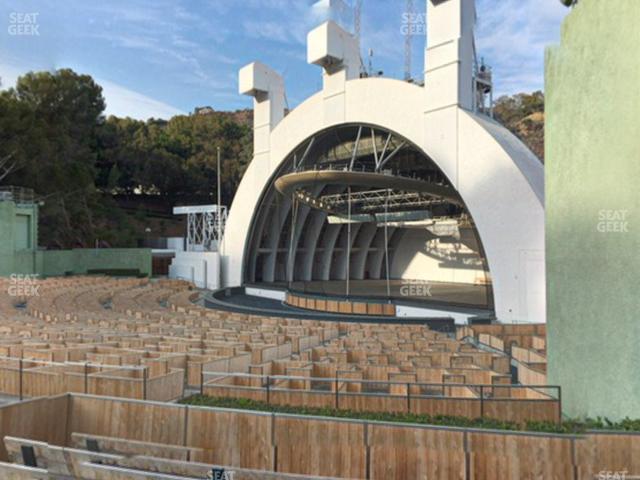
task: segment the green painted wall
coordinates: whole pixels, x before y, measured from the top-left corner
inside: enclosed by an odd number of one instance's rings
[[[640,0],[581,0],[564,21],[560,46],[548,49],[546,61],[546,121],[545,134],[547,299],[549,383],[562,385],[564,412],[572,416],[640,417],[640,296],[638,289],[640,268]]]
[[[42,256],[42,265],[40,273],[45,276],[63,275],[68,272],[75,274],[84,274],[89,270],[104,269],[138,269],[142,274],[150,275],[152,267],[151,249],[124,248],[120,249],[84,249],[39,251]]]
[[[0,201],[0,276],[5,276],[14,273],[24,274],[37,272],[37,228],[38,208],[36,204],[27,206],[17,205],[11,201]],[[28,242],[29,248],[16,249],[16,238],[20,237],[18,217],[27,218],[25,223],[28,224]]]
[[[138,269],[142,274],[150,275],[152,270],[152,257],[150,249],[92,249],[54,250],[37,250],[37,205],[21,206],[9,201],[0,201],[0,276],[8,276],[12,274],[29,274],[36,273],[46,276],[52,276],[63,275],[68,272],[75,274],[84,274],[89,270],[106,269]],[[29,233],[31,237],[28,242],[31,248],[15,250],[17,223],[16,219],[18,215],[30,215],[30,224]]]
[[[0,275],[6,276],[13,271],[13,247],[14,243],[13,236],[13,226],[14,206],[13,202],[4,202],[0,201]]]

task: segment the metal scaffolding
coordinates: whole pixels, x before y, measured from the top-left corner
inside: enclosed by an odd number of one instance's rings
[[[218,250],[223,235],[227,217],[227,207],[215,205],[203,205],[199,206],[192,206],[174,207],[173,214],[187,214],[187,240],[186,251],[214,251]]]

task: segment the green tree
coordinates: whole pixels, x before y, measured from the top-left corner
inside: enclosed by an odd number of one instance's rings
[[[117,163],[114,163],[109,172],[107,183],[107,189],[113,191],[118,188],[121,175],[120,171],[119,171]]]
[[[27,157],[26,146],[23,141],[33,121],[33,117],[32,113],[23,103],[18,101],[10,91],[0,92],[0,182],[5,183],[9,183],[16,175],[21,168],[25,165]]]
[[[537,91],[530,94],[522,93],[511,96],[503,96],[497,99],[494,108],[494,113],[497,120],[504,125],[517,136],[544,162],[544,95],[542,91]]]
[[[45,205],[41,212],[41,233],[55,244],[60,245],[89,243],[93,233],[94,224],[90,209],[91,200],[87,198],[94,194],[95,133],[105,106],[101,87],[96,84],[90,76],[77,74],[68,68],[52,72],[29,73],[19,78],[15,87],[3,94],[4,101],[14,106],[15,112],[0,110],[1,123],[10,122],[16,115],[24,120],[11,133],[11,140],[16,144],[22,167],[9,176],[12,183],[32,188],[45,198]]]

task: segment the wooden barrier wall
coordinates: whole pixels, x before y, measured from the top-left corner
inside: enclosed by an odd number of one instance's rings
[[[501,339],[504,343],[505,348],[509,349],[514,341],[519,347],[530,348],[536,348],[541,344],[540,337],[546,338],[546,324],[540,324],[475,324],[470,327],[462,327],[457,329],[456,335],[459,339],[465,336],[473,336],[478,337],[483,334],[497,337]]]
[[[149,402],[131,401],[113,398],[78,395],[68,395],[70,415],[65,434],[65,445],[70,445],[72,433],[81,433],[92,434],[158,443],[178,445],[183,444],[187,420],[186,407],[173,404],[165,404]]]
[[[1,359],[0,364],[0,393],[23,398],[33,398],[72,393],[80,393],[162,401],[169,401],[181,398],[183,394],[184,370],[172,369],[165,374],[154,377],[149,377],[149,370],[145,372],[143,368],[107,368],[103,365],[97,365],[37,363],[28,360],[12,359]]]
[[[304,309],[333,313],[360,315],[391,316],[396,316],[396,306],[386,301],[375,302],[375,301],[360,302],[349,300],[339,300],[335,298],[319,298],[311,296],[305,296],[287,293],[285,299],[285,303],[289,305]]]
[[[380,479],[479,480],[513,479],[591,480],[603,471],[627,471],[628,476],[640,474],[640,434],[590,433],[583,436],[465,429],[277,414],[165,404],[80,395],[67,395],[0,407],[0,435],[29,438],[63,446],[71,445],[71,433],[100,435],[200,449],[206,463],[315,476]],[[0,447],[0,460],[6,460],[6,451]]]
[[[265,413],[253,413],[213,410],[208,408],[186,407],[188,423],[185,432],[185,446],[200,448],[204,451],[203,456],[204,462],[265,470],[273,470],[274,452],[272,445],[272,415]]]
[[[190,362],[188,370],[188,385],[200,387],[203,370],[208,371],[228,372],[231,373],[235,372],[240,373],[248,372],[251,362],[252,354],[248,352],[239,355],[227,357],[201,362]]]
[[[184,370],[172,370],[169,374],[147,379],[146,398],[150,400],[167,401],[177,400],[183,397],[184,389]]]
[[[546,324],[542,323],[533,324],[508,324],[494,323],[492,324],[474,324],[470,327],[477,333],[488,333],[494,335],[523,335],[532,336],[532,335],[544,337],[546,336]]]
[[[515,346],[513,346],[511,350],[511,356],[516,360],[520,362],[529,363],[546,363],[546,356],[539,353],[534,350]]]
[[[478,341],[483,344],[487,345],[497,350],[505,352],[505,344],[503,340],[499,338],[489,334],[483,333],[478,334]]]
[[[533,350],[534,349],[541,350],[546,350],[546,337],[533,336],[531,341]]]
[[[546,384],[547,378],[546,371],[542,371],[542,367],[546,367],[546,364],[540,364],[540,368],[536,369],[529,365],[522,363],[518,363],[517,367],[518,375],[518,381],[523,384],[542,385]]]

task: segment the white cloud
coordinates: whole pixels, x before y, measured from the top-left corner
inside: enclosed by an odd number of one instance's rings
[[[304,47],[306,44],[307,32],[327,19],[318,16],[323,12],[314,9],[307,1],[293,0],[245,0],[245,6],[247,10],[251,9],[261,13],[252,17],[256,19],[248,18],[242,22],[243,33],[248,37],[275,41],[292,45],[299,45]]]
[[[175,115],[184,114],[185,112],[175,107],[124,87],[116,83],[94,77],[95,81],[103,88],[103,95],[106,101],[106,115],[115,115],[121,117],[129,117],[142,120],[152,118],[168,119]],[[39,68],[35,66],[20,66],[3,63],[0,66],[1,89],[6,89],[14,87],[18,77],[30,71],[38,71],[47,70],[47,68]]]
[[[479,55],[485,57],[488,63],[494,67],[494,81],[498,94],[506,93],[510,94],[525,91],[530,91],[543,88],[544,78],[544,51],[547,46],[558,42],[561,22],[569,10],[556,0],[483,0],[478,2],[478,15],[477,44]]]
[[[292,37],[292,33],[286,24],[280,23],[275,21],[253,20],[247,20],[243,22],[243,27],[246,35],[252,38],[264,39],[286,43],[296,40]]]
[[[20,71],[20,69],[8,64],[0,64],[0,79],[1,83],[0,88],[4,90],[14,87],[19,76],[29,70]]]
[[[185,112],[177,108],[149,97],[140,93],[130,90],[122,86],[112,82],[96,78],[96,82],[103,87],[103,94],[106,100],[106,115],[114,115],[120,117],[131,117],[136,119],[145,120],[149,118],[155,118],[168,119],[175,115],[185,114]]]
[[[478,56],[483,57],[494,69],[494,82],[497,95],[531,91],[544,88],[544,52],[546,47],[559,41],[560,24],[569,11],[557,0],[476,0],[478,20],[476,35]],[[364,7],[362,22],[362,44],[364,56],[370,46],[374,52],[374,67],[381,66],[387,74],[400,75],[403,67],[404,39],[400,32],[404,2],[399,2],[386,10],[388,17],[383,17],[374,9]],[[419,77],[423,68],[422,51],[424,39],[417,36],[413,38],[412,74]],[[424,12],[425,2],[414,2],[414,11]]]
[[[116,81],[127,81],[128,85],[145,90],[149,84],[149,72],[162,72],[161,83],[149,88],[164,88],[168,93],[162,97],[190,109],[186,102],[205,104],[215,100],[222,108],[245,104],[245,99],[236,96],[237,67],[258,55],[287,77],[289,99],[293,105],[321,83],[320,76],[306,73],[316,70],[306,64],[305,46],[307,33],[327,16],[326,7],[311,8],[316,0],[243,0],[242,8],[227,0],[207,0],[197,7],[187,1],[159,0],[150,5],[139,0],[116,0],[99,3],[73,2],[76,19],[87,19],[87,26],[78,20],[76,27],[62,31],[71,41],[128,58],[134,55],[139,59],[141,74],[131,73],[107,56],[103,66],[88,69]],[[477,43],[479,56],[483,56],[493,68],[497,94],[509,94],[543,88],[543,63],[545,46],[558,41],[560,23],[569,10],[563,7],[558,0],[476,0],[478,13]],[[398,0],[393,2],[365,2],[362,20],[362,51],[365,63],[369,46],[374,50],[373,67],[395,77],[402,76],[404,44],[400,29],[405,2]],[[177,108],[116,84],[102,81],[110,113],[145,118],[150,115],[164,117],[180,112]],[[19,74],[31,69],[46,70],[77,60],[70,48],[70,54],[41,55],[36,65],[26,65],[22,57],[6,57],[9,52],[1,51],[3,64],[20,65],[20,69],[0,69],[5,88],[12,85]],[[422,71],[424,38],[414,37],[413,42],[413,74],[419,77]],[[425,1],[414,3],[416,11],[422,11]]]

